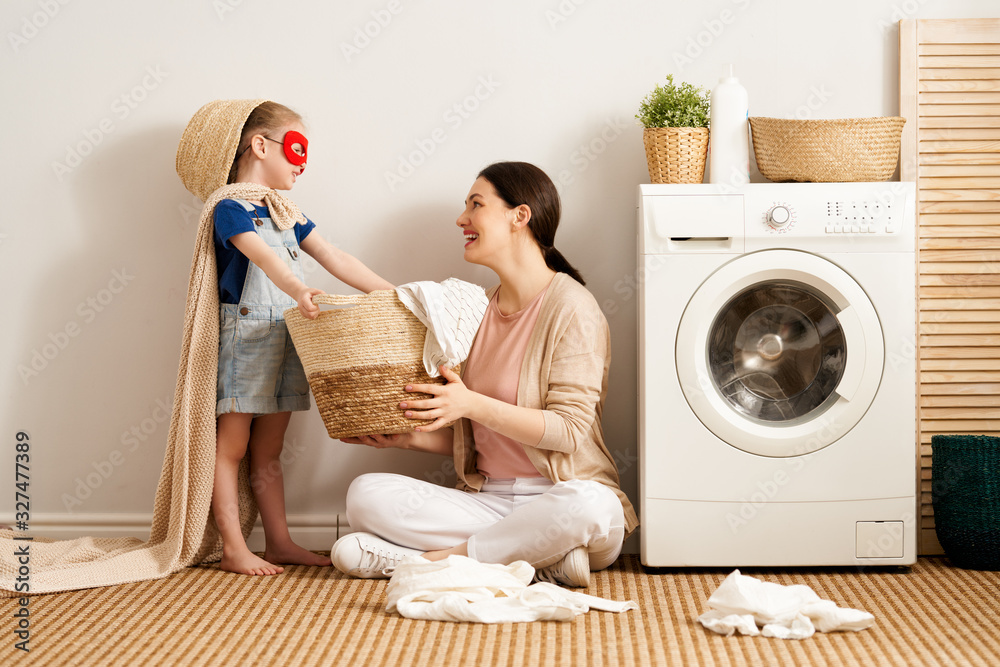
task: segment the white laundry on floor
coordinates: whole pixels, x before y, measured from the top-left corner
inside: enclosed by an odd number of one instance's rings
[[[423,359],[426,372],[432,377],[440,376],[438,368],[442,364],[453,367],[466,359],[489,302],[482,287],[454,278],[449,278],[439,283],[428,281],[417,281],[398,286],[395,291],[400,300],[427,328]]]
[[[529,563],[520,560],[508,565],[482,563],[466,557],[452,555],[441,561],[430,561],[418,556],[408,556],[395,569],[388,584],[386,610],[412,619],[468,622],[499,623],[549,620],[568,621],[592,609],[616,612],[639,608],[633,601],[613,601],[572,591],[549,583],[530,584],[535,572]]]
[[[858,631],[868,628],[875,621],[872,614],[860,610],[838,607],[833,601],[821,599],[810,587],[803,585],[785,586],[745,576],[735,569],[710,597],[708,603],[712,609],[697,618],[702,625],[715,632],[729,636],[738,631],[743,634],[788,639],[804,639],[813,635],[815,631],[826,632],[847,630]]]

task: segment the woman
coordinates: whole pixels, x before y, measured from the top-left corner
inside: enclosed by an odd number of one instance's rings
[[[336,567],[349,575],[367,578],[386,577],[405,555],[419,555],[435,561],[456,553],[486,562],[507,564],[524,559],[537,569],[537,579],[587,587],[591,570],[604,569],[618,557],[624,539],[639,524],[633,507],[619,487],[618,470],[602,439],[601,416],[607,385],[610,349],[608,323],[577,272],[552,245],[560,216],[560,199],[553,183],[539,168],[523,162],[500,162],[485,168],[474,182],[457,223],[465,236],[465,261],[487,266],[498,274],[501,283],[487,292],[491,300],[461,377],[442,366],[445,385],[410,384],[405,390],[433,395],[401,403],[407,417],[434,421],[407,434],[358,436],[344,441],[378,447],[396,447],[453,456],[458,478],[456,490],[399,475],[373,472],[354,479],[347,494],[347,517],[354,532],[338,540],[330,554]]]

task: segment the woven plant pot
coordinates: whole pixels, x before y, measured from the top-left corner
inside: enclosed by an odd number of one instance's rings
[[[963,568],[982,570],[1000,570],[1000,438],[988,436],[953,435],[934,435],[932,439],[932,498],[936,531],[938,539],[952,563]]]
[[[709,129],[704,127],[696,128],[691,127],[671,128],[646,128],[643,132],[643,137],[649,174],[652,184],[670,183],[703,183],[709,140]]]
[[[409,432],[431,421],[406,419],[398,405],[402,401],[431,397],[426,394],[403,391],[406,385],[412,383],[444,383],[443,378],[431,378],[424,369],[422,358],[426,328],[399,300],[394,290],[378,290],[368,294],[347,296],[323,294],[314,297],[314,303],[343,307],[321,311],[315,320],[305,319],[295,307],[284,311],[286,322],[329,436],[334,439],[357,435],[377,433],[385,434]]]
[[[770,181],[825,182],[887,181],[894,173],[899,157],[901,131],[906,120],[901,117],[885,117],[821,120],[803,120],[760,117],[750,117],[750,121],[755,157],[759,172]]]

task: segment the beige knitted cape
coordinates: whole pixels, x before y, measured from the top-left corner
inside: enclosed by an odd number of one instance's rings
[[[239,183],[221,187],[209,196],[202,211],[190,274],[182,346],[168,439],[156,495],[149,542],[131,538],[102,538],[84,537],[66,541],[14,540],[26,536],[18,531],[0,530],[0,597],[71,590],[120,584],[163,577],[188,566],[221,558],[221,537],[210,515],[214,475],[216,439],[216,399],[219,328],[218,282],[213,240],[213,212],[216,205],[227,197],[265,201],[276,225],[283,230],[306,220],[294,203],[275,191],[257,184]],[[239,474],[240,522],[245,537],[249,535],[258,513],[250,491],[247,462],[244,458]],[[28,550],[27,566],[23,558],[25,546]]]

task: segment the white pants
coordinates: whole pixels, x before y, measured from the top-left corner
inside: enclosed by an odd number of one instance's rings
[[[350,485],[347,496],[347,518],[353,530],[369,532],[399,545],[424,551],[447,549],[466,542],[469,556],[481,562],[507,564],[523,559],[538,569],[551,565],[579,546],[588,547],[591,570],[600,570],[613,563],[621,551],[625,533],[625,520],[620,500],[611,488],[594,481],[572,480],[554,484],[545,478],[489,479],[480,493],[466,492],[396,474],[368,473],[357,477]]]

